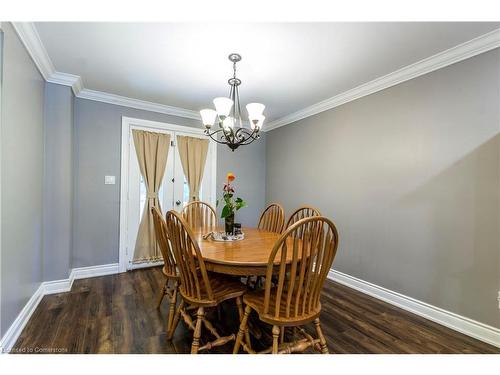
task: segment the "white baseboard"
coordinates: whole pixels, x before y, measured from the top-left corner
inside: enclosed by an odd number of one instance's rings
[[[70,278],[66,279],[44,282],[42,284],[44,288],[44,295],[60,293],[70,291],[74,280],[89,278],[108,275],[115,274],[119,272],[119,266],[116,262],[115,264],[110,264],[94,266],[83,267],[77,268],[72,269],[69,277]]]
[[[76,268],[72,269],[69,278],[60,280],[42,282],[38,288],[23,308],[0,341],[0,353],[8,353],[15,344],[18,338],[31,316],[42,299],[44,295],[66,292],[70,291],[74,280],[101,276],[119,273],[119,263],[110,264],[86,267]]]
[[[119,263],[115,263],[111,264],[101,265],[95,266],[76,268],[72,269],[70,276],[71,281],[79,279],[95,277],[102,276],[119,273]]]
[[[481,323],[415,299],[368,282],[343,273],[335,270],[329,270],[328,278],[339,283],[381,300],[418,315],[452,329],[477,339],[500,348],[500,329]]]
[[[42,299],[44,295],[44,288],[42,283],[31,297],[8,329],[3,336],[0,341],[0,353],[4,354],[9,352],[14,345],[22,331],[32,315],[38,305]]]
[[[72,283],[73,279],[67,278],[69,279],[65,279],[45,282],[42,283],[43,291],[44,295],[60,293],[67,292],[71,290]]]

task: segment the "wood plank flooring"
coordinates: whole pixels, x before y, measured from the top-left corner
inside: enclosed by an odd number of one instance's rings
[[[156,294],[163,284],[163,278],[160,268],[155,268],[75,281],[71,292],[45,296],[39,305],[16,343],[15,352],[48,353],[189,353],[193,334],[180,322],[172,342],[167,341],[165,330],[168,301],[164,300],[160,311],[155,308]],[[331,353],[500,353],[499,349],[454,331],[334,282],[327,281],[322,296],[322,325]],[[238,322],[236,308],[229,302],[223,305],[222,320],[217,321],[215,312],[210,317],[222,334],[237,332]],[[267,347],[271,341],[270,328],[263,323],[261,340],[252,340],[256,349]],[[230,343],[211,352],[222,353],[231,353],[234,344]],[[309,332],[314,332],[314,327],[306,327]]]

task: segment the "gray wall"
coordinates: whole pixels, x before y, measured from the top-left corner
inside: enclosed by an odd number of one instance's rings
[[[119,244],[119,220],[121,133],[122,116],[158,121],[188,126],[200,127],[200,122],[192,120],[76,98],[74,106],[74,133],[75,137],[74,152],[74,168],[73,242],[72,267],[79,267],[112,263],[118,262]],[[250,207],[242,210],[238,218],[245,224],[255,225],[259,210],[263,207],[265,199],[265,146],[263,141],[230,153],[219,146],[218,153],[218,187],[221,187],[226,172],[231,171],[239,177],[238,185],[241,196],[247,199]],[[117,185],[104,185],[104,175],[116,175]]]
[[[1,181],[2,185],[1,206],[1,223],[2,227],[1,260],[1,333],[2,336],[41,283],[43,263],[42,252],[42,221],[43,147],[43,124],[44,80],[9,23],[2,23],[4,34],[4,48],[1,126]]]
[[[266,149],[266,138],[264,132],[259,140],[255,141],[251,145],[239,147],[236,151],[232,152],[228,147],[219,145],[217,157],[218,158],[217,173],[218,198],[222,198],[221,190],[226,178],[228,172],[235,174],[236,178],[233,184],[236,190],[236,195],[243,198],[247,202],[248,206],[236,212],[235,222],[240,222],[245,226],[256,226],[262,212],[265,207]],[[218,209],[219,214],[223,206],[222,205]]]
[[[500,53],[498,49],[475,57],[267,133],[267,201],[281,201],[288,211],[304,203],[316,206],[336,223],[340,234],[340,248],[333,268],[340,271],[495,327],[500,327],[497,295],[500,284],[499,202],[500,182],[500,107]]]
[[[70,87],[47,83],[45,89],[45,117],[44,121],[45,129],[44,198],[44,268],[43,277],[44,281],[65,279],[69,276],[72,240],[72,202],[73,186],[72,181],[73,159],[73,94]]]

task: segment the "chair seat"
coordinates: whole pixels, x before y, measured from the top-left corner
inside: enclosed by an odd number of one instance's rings
[[[194,299],[190,298],[183,293],[183,288],[181,283],[180,291],[183,298],[192,305],[199,306],[207,306],[205,307],[215,306],[224,301],[227,300],[243,296],[247,291],[246,286],[240,282],[230,277],[215,273],[210,273],[208,274],[213,294],[213,300],[209,299],[205,288],[204,283],[200,283],[201,293],[201,299]]]
[[[284,325],[286,326],[301,325],[312,321],[320,315],[321,308],[321,304],[316,308],[304,313],[303,312],[302,304],[303,300],[301,297],[296,304],[295,298],[292,298],[290,309],[290,313],[288,317],[286,315],[286,298],[282,296],[280,303],[280,311],[279,316],[275,316],[276,295],[276,291],[273,289],[270,294],[269,310],[267,314],[264,314],[264,308],[265,290],[252,291],[243,296],[243,301],[245,305],[249,305],[252,309],[256,311],[259,316],[260,320],[273,325]],[[297,304],[298,306],[298,314],[295,316],[295,310]]]

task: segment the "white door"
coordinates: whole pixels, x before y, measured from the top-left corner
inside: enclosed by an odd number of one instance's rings
[[[120,224],[120,231],[125,230],[125,248],[126,270],[153,266],[163,264],[163,261],[134,263],[133,259],[136,239],[146,200],[146,188],[142,176],[141,176],[132,134],[134,129],[170,134],[171,140],[165,173],[159,192],[159,200],[163,214],[172,209],[179,211],[189,202],[189,189],[185,178],[176,143],[176,135],[183,135],[204,138],[204,135],[191,132],[176,131],[132,125],[126,129],[128,133],[128,158],[127,162],[128,166],[126,182],[126,186],[122,187],[127,189],[126,225]],[[208,153],[200,195],[200,200],[215,204],[215,193],[214,188],[216,175],[215,166],[216,149],[215,144],[211,143]],[[122,248],[119,255],[122,257]],[[123,263],[122,258],[119,263]]]

